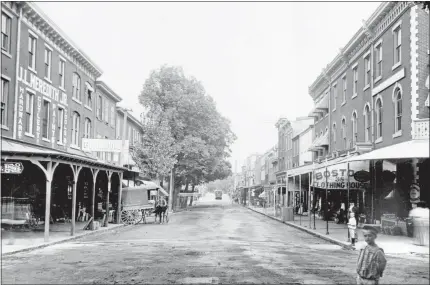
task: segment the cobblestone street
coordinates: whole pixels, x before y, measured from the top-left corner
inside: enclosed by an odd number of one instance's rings
[[[342,249],[308,234],[275,221],[242,207],[233,205],[225,199],[221,201],[209,200],[200,202],[189,210],[172,215],[169,224],[141,224],[120,229],[109,233],[92,236],[70,243],[61,244],[38,250],[4,257],[2,264],[2,283],[29,284],[40,283],[94,283],[148,284],[159,283],[183,283],[234,284],[238,283],[295,284],[355,284],[355,264],[358,253]],[[385,276],[381,279],[381,284],[429,284],[428,260],[417,260],[389,257]]]

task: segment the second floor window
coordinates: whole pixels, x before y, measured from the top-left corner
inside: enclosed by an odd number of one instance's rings
[[[29,60],[29,68],[36,70],[36,43],[37,41],[35,37],[31,35],[30,34],[28,42]]]
[[[26,97],[26,104],[25,121],[26,125],[25,132],[28,134],[33,134],[33,121],[34,115],[33,117],[34,103],[34,94],[27,92]]]
[[[357,95],[358,83],[358,67],[355,67],[353,70],[353,96]]]
[[[402,96],[401,91],[398,87],[395,91],[395,97],[394,95],[395,105],[395,131],[397,132],[401,130],[402,128],[401,122],[402,118]]]
[[[352,139],[353,145],[355,145],[357,141],[357,135],[358,137],[357,130],[357,116],[355,112],[354,112],[352,116]]]
[[[65,61],[61,59],[59,61],[59,81],[60,87],[64,89],[65,87]]]
[[[45,48],[45,78],[49,80],[51,80],[51,68],[52,56],[52,52],[49,48]]]
[[[50,106],[50,102],[45,100],[43,102],[43,110],[42,115],[43,113],[42,122],[42,137],[48,139],[49,129],[49,122]]]
[[[341,103],[345,103],[346,102],[347,90],[347,81],[346,76],[342,78],[343,86],[343,102]]]
[[[383,116],[382,103],[381,99],[377,99],[376,106],[376,112],[377,130],[377,139],[382,138],[382,121]]]
[[[365,142],[370,142],[371,132],[371,120],[370,109],[368,105],[366,105],[364,112],[364,116],[365,134]]]
[[[365,86],[371,85],[370,84],[371,72],[371,68],[370,53],[369,55],[365,57],[364,61],[365,65]]]
[[[60,107],[58,108],[57,129],[57,143],[61,144],[63,143],[64,131],[64,109]]]
[[[1,20],[1,36],[2,34],[1,43],[1,48],[8,53],[10,53],[11,37],[11,18],[7,15],[4,13],[2,13]]]
[[[92,128],[91,121],[89,118],[86,118],[85,121],[85,129],[84,138],[91,138],[91,132]]]
[[[81,101],[81,97],[80,92],[81,81],[80,77],[77,73],[73,73],[72,92],[72,97],[79,101]]]
[[[79,138],[80,120],[80,115],[76,112],[73,113],[72,122],[72,141],[71,143],[76,146],[80,145],[79,144]]]
[[[394,39],[394,64],[397,64],[401,62],[401,26],[399,26],[393,31]]]
[[[1,112],[0,119],[0,125],[4,126],[6,125],[7,111],[7,102],[9,94],[9,81],[3,78],[1,78],[1,84],[2,82],[1,89],[1,104],[0,108]]]
[[[337,103],[337,85],[334,85],[333,88],[333,109],[336,109]]]
[[[343,145],[344,149],[347,149],[347,142],[346,125],[346,120],[344,119],[342,119],[342,125],[341,123],[342,130],[341,128],[342,135]]]

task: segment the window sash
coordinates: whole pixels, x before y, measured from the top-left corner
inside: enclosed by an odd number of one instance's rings
[[[44,101],[43,104],[43,110],[42,127],[42,137],[44,138],[48,138],[49,130],[48,132],[49,120],[49,116],[50,102],[48,101]]]
[[[51,79],[51,69],[52,53],[49,49],[45,49],[45,77],[49,79]]]
[[[357,69],[358,68],[354,68],[353,71],[353,94],[356,94],[357,92],[357,85],[358,79],[357,72],[358,74]]]
[[[398,27],[394,32],[395,39],[394,41],[395,53],[394,51],[395,57],[395,63],[396,63],[400,62],[401,58],[401,27]]]
[[[26,102],[26,133],[32,134],[33,132],[33,121],[34,95],[28,92],[27,91]]]
[[[343,102],[347,101],[346,100],[347,87],[347,83],[346,78],[343,78]]]
[[[30,68],[35,69],[36,62],[35,58],[36,40],[34,37],[30,36],[29,37],[29,43],[28,47],[29,51],[29,66]]]
[[[7,104],[9,89],[9,81],[6,80],[2,78],[1,80],[2,84],[1,97],[1,107],[0,124],[2,125],[6,125],[7,115]]]
[[[64,77],[65,69],[65,63],[64,61],[60,59],[59,64],[59,75],[60,87],[64,88],[65,86],[65,75]]]
[[[1,42],[2,49],[9,53],[10,50],[10,45],[11,25],[11,18],[7,15],[3,13],[2,13],[1,32],[2,35]]]

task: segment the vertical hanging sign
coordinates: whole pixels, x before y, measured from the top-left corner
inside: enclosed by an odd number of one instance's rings
[[[23,124],[22,119],[23,121],[24,97],[24,88],[20,86],[19,91],[18,110],[18,138],[21,139],[22,137],[23,128]]]
[[[40,134],[41,128],[40,124],[41,122],[40,115],[42,102],[42,98],[43,97],[39,96],[37,98],[37,104],[36,121],[36,143],[39,144],[40,142]]]

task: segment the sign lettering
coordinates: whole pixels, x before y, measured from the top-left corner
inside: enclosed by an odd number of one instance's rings
[[[68,115],[66,107],[64,110],[64,125],[63,127],[64,131],[63,142],[66,147],[67,144],[67,125],[68,119],[67,121]]]
[[[56,115],[57,109],[56,111],[56,106],[54,103],[52,106],[52,134],[51,138],[52,146],[54,147],[56,136],[55,138],[56,122]]]
[[[45,81],[46,80],[41,79],[31,72],[27,72],[27,69],[20,67],[19,71],[18,80],[27,86],[31,88],[51,99],[59,102],[67,106],[67,100],[68,102],[67,94],[54,87]]]
[[[24,100],[24,88],[20,87],[19,90],[18,110],[18,138],[21,139],[22,137],[23,128],[23,124],[22,120],[23,118]]]
[[[1,173],[4,174],[20,174],[23,172],[24,168],[21,162],[1,162]]]
[[[82,150],[88,152],[96,151],[97,152],[122,152],[122,140],[97,139],[91,139],[83,138],[82,141]],[[128,147],[129,141],[125,139],[124,144],[124,152],[128,152],[129,146]]]
[[[318,188],[337,189],[341,189],[346,190],[349,185],[349,189],[355,190],[360,189],[364,189],[369,186],[369,180],[360,179],[365,177],[358,177],[368,171],[368,162],[363,161],[350,162],[349,172],[346,163],[328,166],[327,168],[322,168],[315,170],[312,181],[313,181],[313,186]],[[359,178],[358,181],[355,177]]]

